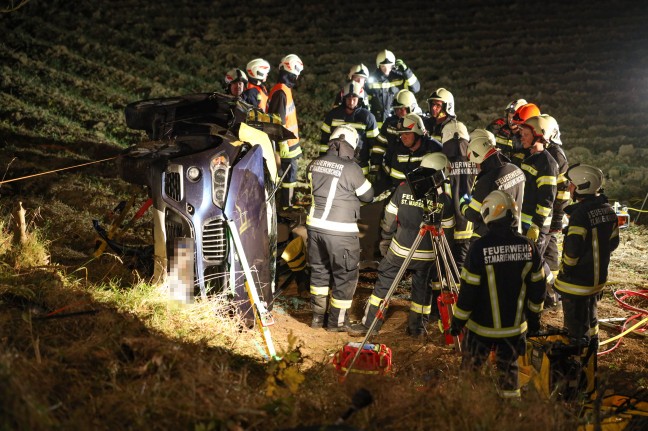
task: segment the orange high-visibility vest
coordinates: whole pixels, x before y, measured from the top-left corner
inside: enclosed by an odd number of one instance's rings
[[[254,88],[258,90],[258,108],[264,112],[267,112],[268,93],[267,92],[264,87],[248,82],[247,86],[247,90],[248,89]]]
[[[274,94],[278,91],[283,91],[286,95],[285,122],[284,127],[294,133],[297,138],[288,140],[282,142],[286,142],[291,150],[299,143],[298,132],[299,132],[298,127],[296,110],[290,87],[282,83],[277,83],[271,90],[269,94],[269,100],[271,100]]]

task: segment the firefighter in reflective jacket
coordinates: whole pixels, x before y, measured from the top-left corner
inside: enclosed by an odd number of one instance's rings
[[[496,358],[496,367],[499,373],[499,384],[500,396],[507,398],[520,397],[517,356],[524,353],[525,332],[538,332],[545,291],[545,275],[540,254],[535,243],[519,233],[516,227],[519,210],[513,197],[504,191],[495,190],[485,198],[480,211],[489,230],[486,234],[472,243],[462,271],[460,290],[451,326],[451,334],[457,336],[465,325],[467,329],[462,346],[463,355],[462,369],[476,369],[484,363],[494,348]]]
[[[522,170],[509,161],[496,146],[494,134],[483,129],[476,129],[470,135],[470,141],[468,147],[468,159],[479,167],[479,171],[471,194],[462,196],[460,200],[460,211],[467,219],[473,223],[472,241],[487,233],[488,229],[481,215],[482,202],[494,190],[502,190],[513,196],[518,208],[522,207],[525,183],[525,176]]]
[[[295,84],[303,68],[303,64],[297,55],[290,54],[283,58],[279,66],[279,73],[278,82],[270,91],[268,103],[268,113],[278,115],[281,119],[283,125],[298,138],[278,142],[278,150],[281,161],[281,168],[283,172],[290,168],[281,185],[282,189],[279,198],[280,205],[285,208],[292,206],[294,189],[297,184],[297,160],[302,156],[302,150],[299,141],[299,134],[296,109],[292,93],[292,88]]]
[[[420,83],[410,68],[400,59],[396,59],[393,53],[387,49],[379,52],[376,58],[376,69],[370,74],[366,84],[367,93],[369,96],[369,103],[371,112],[375,115],[379,129],[383,123],[391,114],[392,104],[397,93],[402,89],[407,89],[416,94],[420,89]]]
[[[459,121],[453,120],[446,124],[442,131],[442,151],[447,157],[450,164],[448,177],[454,216],[454,225],[444,229],[449,244],[457,267],[461,268],[465,259],[473,229],[472,223],[460,212],[460,198],[466,194],[470,194],[478,171],[476,164],[468,160],[467,150],[470,137],[465,125]]]
[[[429,136],[436,140],[441,141],[443,128],[450,122],[456,120],[454,97],[452,93],[444,88],[438,88],[429,96],[427,100],[429,108],[429,116],[424,117],[424,124],[428,132]]]
[[[362,322],[352,326],[349,332],[353,336],[366,335],[375,318],[379,317],[374,329],[377,334],[384,322],[384,316],[377,316],[378,310],[410,251],[419,233],[428,202],[415,199],[408,183],[403,181],[396,189],[385,209],[384,217],[381,223],[382,239],[380,246],[383,257],[378,268],[378,279],[367,304]],[[410,310],[408,320],[407,333],[416,338],[426,333],[426,326],[434,304],[433,299],[433,292],[429,285],[430,274],[436,258],[432,245],[431,236],[425,231],[425,236],[414,253],[407,269],[412,272],[412,286]],[[443,153],[438,152],[424,155],[419,167],[429,170],[430,174],[440,170],[447,171],[448,161]],[[439,196],[438,203],[442,208],[442,219],[447,217],[447,212],[451,207],[450,197],[440,188],[436,191]]]
[[[558,163],[557,191],[553,206],[552,217],[549,234],[549,239],[544,254],[545,260],[552,274],[547,274],[550,286],[552,286],[558,273],[560,260],[560,255],[558,247],[558,236],[562,230],[563,226],[564,211],[570,200],[569,183],[565,175],[568,168],[568,161],[562,146],[558,124],[554,118],[544,113],[542,116],[548,120],[550,132],[549,143],[546,149]],[[558,295],[553,288],[548,288],[548,292],[545,304],[545,308],[549,308],[558,304],[559,299]]]
[[[517,109],[528,103],[525,99],[518,99],[510,102],[506,107],[504,117],[498,118],[490,123],[490,124],[485,128],[495,136],[496,144],[497,148],[501,150],[503,154],[510,158],[512,157],[515,134],[514,127],[518,127],[512,123],[512,119]]]
[[[357,151],[359,164],[366,176],[369,172],[369,168],[370,154],[379,132],[374,115],[367,109],[363,107],[361,102],[365,96],[365,92],[364,88],[360,83],[353,81],[349,81],[345,86],[343,91],[344,95],[343,102],[341,105],[335,107],[327,113],[321,128],[321,135],[319,151],[320,156],[326,154],[329,147],[328,143],[333,129],[342,124],[349,124],[357,130],[359,138]]]
[[[566,212],[569,216],[569,223],[563,245],[563,251],[560,269],[554,287],[562,295],[563,301],[564,323],[571,339],[586,340],[595,339],[598,347],[597,300],[606,283],[611,252],[619,246],[618,218],[614,210],[609,204],[607,198],[600,192],[605,180],[603,174],[598,168],[587,165],[574,165],[567,171],[566,176],[570,182],[569,187],[575,203],[566,208]]]
[[[265,112],[267,111],[268,91],[265,85],[266,80],[270,70],[270,64],[265,60],[261,58],[251,60],[247,65],[246,69],[249,81],[245,93],[249,94],[248,98],[253,101],[252,105]]]
[[[360,247],[357,222],[360,210],[360,202],[370,202],[373,198],[373,189],[354,160],[358,137],[356,129],[350,125],[339,125],[331,135],[330,148],[327,154],[314,160],[307,168],[313,200],[307,220],[309,262],[311,269],[311,284],[310,289],[313,314],[311,327],[320,328],[324,325],[328,299],[331,293],[328,315],[327,330],[338,332],[347,331],[349,326],[348,311],[351,307],[359,273]]]
[[[426,130],[420,116],[414,113],[410,113],[401,119],[397,127],[397,131],[400,135],[400,141],[398,145],[388,148],[383,159],[383,168],[390,180],[390,189],[395,188],[406,179],[406,174],[419,166],[424,155],[428,153],[443,151],[440,142],[430,138],[426,134]]]

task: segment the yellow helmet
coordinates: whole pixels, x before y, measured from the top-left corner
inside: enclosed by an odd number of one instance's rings
[[[508,217],[510,217],[512,227],[519,222],[519,208],[514,198],[507,192],[500,190],[494,190],[485,197],[480,210],[483,219],[486,224],[499,220],[503,220]]]
[[[385,50],[380,51],[377,55],[376,60],[376,67],[378,68],[382,64],[395,64],[395,55],[390,51],[385,49]]]

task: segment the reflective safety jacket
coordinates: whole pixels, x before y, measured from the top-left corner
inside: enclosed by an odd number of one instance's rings
[[[586,197],[565,209],[569,217],[569,223],[563,245],[563,254],[559,273],[553,287],[562,293],[580,296],[594,295],[601,291],[606,284],[611,253],[619,246],[619,232],[617,215],[604,195]]]
[[[518,336],[526,332],[528,313],[538,314],[542,311],[545,294],[545,275],[541,256],[535,243],[518,233],[515,229],[505,225],[494,223],[488,233],[474,242],[470,248],[462,269],[460,291],[454,311],[453,324],[459,327],[465,326],[471,331],[481,336],[491,338],[505,338]]]
[[[391,114],[392,105],[396,95],[401,89],[407,89],[416,94],[420,89],[420,83],[410,68],[401,71],[394,67],[387,76],[383,74],[381,70],[377,68],[369,75],[365,87],[368,96],[370,109],[375,116],[380,126]]]
[[[252,82],[248,82],[246,91],[244,93],[248,93],[248,99],[254,101],[253,106],[254,106],[260,109],[264,112],[267,112],[268,93],[266,87],[262,84],[253,84]]]
[[[424,125],[429,136],[434,139],[440,142],[442,141],[442,131],[445,126],[452,121],[456,120],[456,116],[445,116],[441,122],[437,124],[437,119],[428,115],[423,117],[422,118]]]
[[[453,211],[455,215],[455,225],[453,231],[454,241],[469,241],[473,232],[473,224],[461,213],[460,204],[460,199],[463,195],[471,193],[476,176],[478,172],[476,164],[468,161],[467,153],[468,141],[460,138],[454,138],[447,141],[442,144],[442,151],[447,157],[451,166],[450,171],[448,176],[450,181],[450,195],[452,199]]]
[[[397,129],[398,123],[401,118],[396,115],[392,115],[385,120],[380,128],[380,132],[373,147],[371,157],[371,165],[382,165],[383,160],[388,148],[396,147],[400,142],[400,135]]]
[[[420,233],[421,227],[425,212],[424,207],[424,201],[415,199],[408,184],[404,182],[397,187],[385,209],[384,217],[381,223],[381,235],[383,239],[391,239],[390,246],[385,258],[394,265],[400,266],[410,251],[415,240]],[[425,232],[422,240],[414,254],[408,268],[413,269],[422,269],[427,264],[435,260],[436,256],[434,252],[430,233]],[[444,221],[452,220],[451,205],[450,197],[442,190],[438,190],[438,207],[440,211],[435,217],[439,218],[438,222],[442,228]],[[430,221],[437,222],[436,218]]]
[[[472,200],[467,204],[461,204],[461,212],[467,219],[473,223],[473,237],[479,237],[484,235],[489,231],[481,216],[481,209],[484,199],[494,190],[501,190],[506,192],[513,196],[519,208],[522,208],[522,203],[525,190],[525,176],[522,170],[510,162],[509,159],[498,151],[486,159],[480,166],[481,170],[477,176],[472,192]]]
[[[357,154],[359,162],[362,169],[366,175],[369,171],[369,164],[371,151],[379,133],[375,117],[368,109],[361,107],[356,108],[351,114],[346,114],[346,109],[344,105],[339,105],[327,113],[321,128],[321,135],[319,151],[320,156],[326,153],[329,149],[328,144],[331,133],[341,124],[348,124],[357,130],[359,138]]]
[[[550,228],[551,231],[560,231],[563,227],[564,210],[570,201],[569,182],[565,175],[569,167],[566,155],[561,145],[551,144],[546,149],[552,156],[558,164],[557,189],[556,197],[554,201],[552,217]]]
[[[500,149],[502,153],[509,157],[513,151],[513,132],[507,122],[507,118],[498,118],[490,123],[485,129],[489,131],[495,136],[496,143],[496,147]]]
[[[284,126],[289,130],[294,133],[297,138],[278,142],[280,158],[289,159],[298,157],[302,154],[302,150],[299,144],[299,133],[296,109],[292,94],[292,89],[284,83],[279,82],[275,85],[269,93],[268,110],[268,114],[278,114],[280,117]]]
[[[429,153],[442,151],[442,147],[439,142],[426,136],[421,136],[421,146],[417,150],[412,152],[400,142],[394,147],[388,148],[385,154],[383,165],[383,169],[389,176],[392,182],[392,186],[395,187],[402,182],[406,180],[406,174],[419,166],[424,155]]]
[[[543,232],[548,232],[552,219],[552,211],[554,202],[556,195],[556,188],[558,172],[558,165],[549,152],[545,150],[531,155],[522,163],[521,168],[524,172],[526,179],[522,209],[521,221],[526,230],[530,224],[534,224],[540,228]]]
[[[307,168],[307,174],[310,182],[312,194],[312,202],[306,223],[308,229],[333,235],[357,235],[359,231],[357,225],[357,221],[360,217],[360,202],[371,202],[373,198],[373,189],[371,185],[365,178],[362,170],[352,158],[353,151],[347,143],[342,142],[338,145],[347,147],[349,155],[341,156],[334,145],[330,147],[328,153],[312,161]]]

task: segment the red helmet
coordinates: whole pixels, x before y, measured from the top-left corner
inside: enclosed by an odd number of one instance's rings
[[[518,125],[523,123],[529,118],[541,115],[540,109],[536,105],[532,103],[528,103],[518,108],[513,117],[512,120],[513,123]]]

